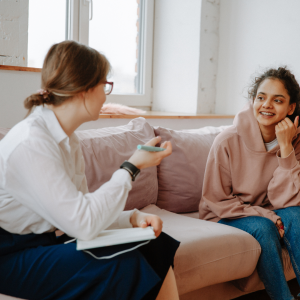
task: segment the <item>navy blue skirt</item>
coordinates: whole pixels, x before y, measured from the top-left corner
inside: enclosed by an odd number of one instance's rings
[[[24,235],[12,234],[0,228],[0,293],[25,299],[34,300],[48,300],[52,299],[59,300],[83,299],[90,300],[111,300],[115,299],[122,300],[145,300],[156,299],[164,278],[173,262],[176,251],[180,243],[163,232],[157,239],[151,241],[146,245],[140,247],[135,250],[121,254],[110,259],[97,260],[90,255],[82,251],[76,251],[76,243],[62,244],[69,238],[65,235],[57,239],[55,233],[33,234]],[[133,247],[140,243],[126,244],[94,249],[93,253],[98,257],[107,256]]]

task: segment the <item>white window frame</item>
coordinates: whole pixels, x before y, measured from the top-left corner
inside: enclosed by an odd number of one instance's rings
[[[111,102],[130,106],[147,107],[152,107],[152,70],[153,34],[154,12],[154,0],[140,0],[140,13],[145,21],[140,23],[139,35],[139,55],[140,55],[138,63],[140,80],[139,89],[140,94],[112,94],[107,97],[107,102]],[[67,15],[66,38],[77,41],[86,45],[89,43],[89,22],[92,12],[92,0],[67,0]]]

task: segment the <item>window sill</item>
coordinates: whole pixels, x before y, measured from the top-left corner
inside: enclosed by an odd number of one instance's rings
[[[144,114],[136,115],[132,115],[110,114],[101,114],[99,115],[99,119],[131,119],[139,117],[142,117],[146,119],[233,119],[235,115],[229,115],[207,114],[189,114],[173,113],[163,112],[153,111],[149,111]]]
[[[0,70],[11,70],[18,71],[35,72],[41,72],[42,69],[40,68],[23,67],[19,66],[2,65],[1,65],[0,66]]]

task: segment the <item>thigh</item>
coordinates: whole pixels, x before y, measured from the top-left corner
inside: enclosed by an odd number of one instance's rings
[[[298,230],[300,233],[300,207],[298,206],[291,206],[293,207],[282,208],[284,209],[280,209],[273,211],[279,216],[280,216],[285,228],[285,231],[287,231],[291,229],[291,227],[295,228],[292,230]]]
[[[250,217],[246,217],[237,219],[221,219],[218,223],[229,225],[247,232],[257,239],[260,243],[268,238],[277,239],[275,240],[280,240],[280,236],[278,232],[277,228],[273,222],[265,217],[249,216]]]
[[[76,245],[72,243],[44,247],[42,246],[27,249],[6,255],[0,257],[0,293],[22,298],[34,300],[53,299],[113,299],[140,299],[150,290],[155,286],[160,279],[139,251],[133,251],[117,256],[112,259],[102,260],[97,260],[88,254],[84,252],[76,250]]]

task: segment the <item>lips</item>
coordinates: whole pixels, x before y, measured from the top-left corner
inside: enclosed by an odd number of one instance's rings
[[[259,112],[261,115],[266,116],[273,116],[276,114],[269,112]]]

